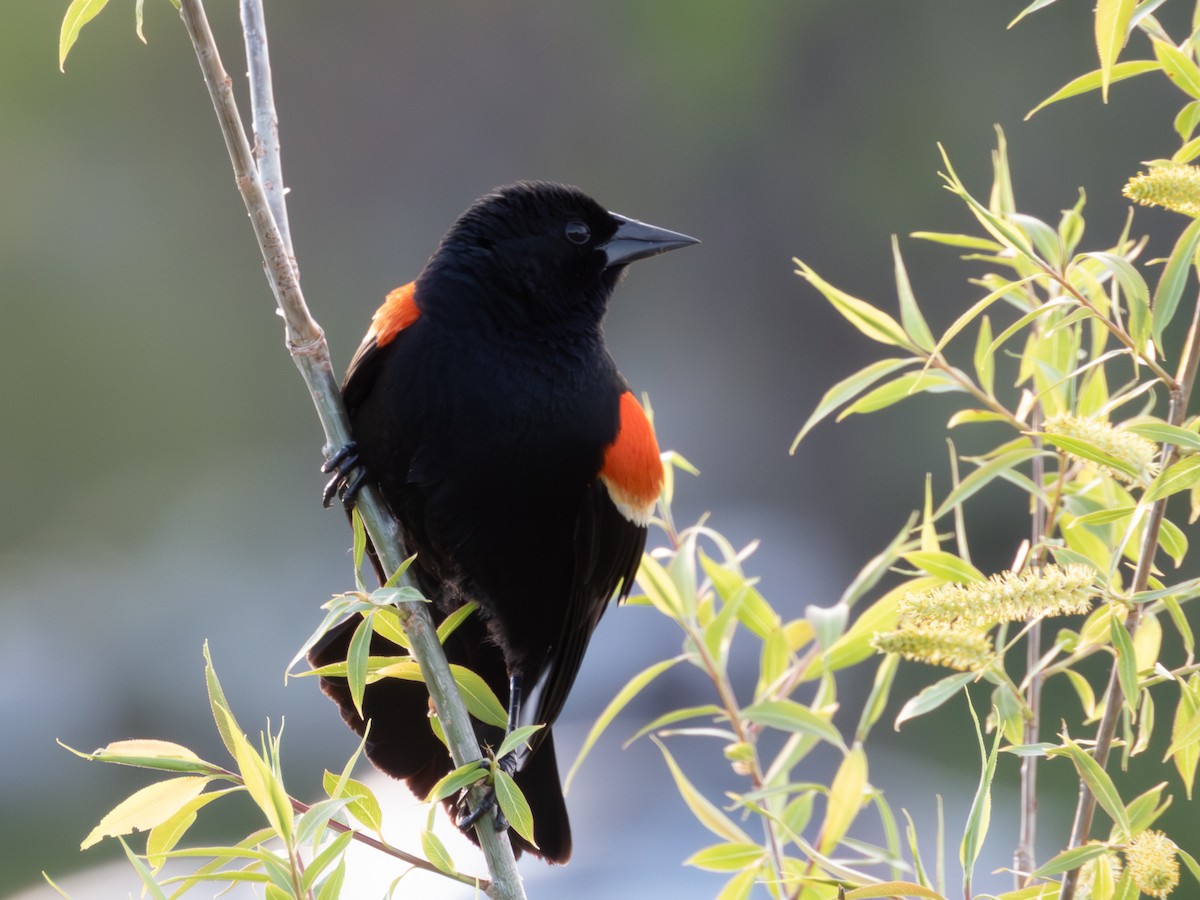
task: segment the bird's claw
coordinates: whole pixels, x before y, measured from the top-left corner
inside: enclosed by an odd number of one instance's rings
[[[494,785],[488,784],[473,810],[468,810],[456,817],[455,824],[460,831],[467,832],[490,810],[495,810],[494,826],[497,832],[506,831],[509,827],[509,822],[498,804]],[[509,753],[496,762],[497,766],[511,776],[516,768],[515,754]],[[470,788],[466,788],[460,794],[457,804],[460,810],[466,810]],[[490,771],[492,764],[489,759],[480,759],[477,764],[481,767]]]
[[[322,496],[323,507],[329,508],[335,495],[339,498],[346,509],[350,509],[354,504],[356,497],[366,480],[366,472],[359,464],[358,448],[356,442],[350,441],[334,453],[321,467],[322,472],[334,474],[325,487]]]

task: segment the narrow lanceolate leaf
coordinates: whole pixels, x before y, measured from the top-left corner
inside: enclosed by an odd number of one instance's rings
[[[1107,92],[1112,79],[1112,72],[1120,52],[1126,43],[1129,23],[1136,4],[1136,0],[1098,0],[1095,17],[1095,35],[1101,69],[1101,87],[1103,100],[1107,103]]]
[[[926,898],[926,900],[947,900],[943,895],[932,889],[916,883],[903,881],[893,881],[875,884],[855,889],[844,893],[844,900],[874,900],[874,898],[890,898],[905,897]]]
[[[1200,70],[1190,56],[1171,44],[1158,40],[1152,40],[1155,55],[1163,70],[1175,85],[1194,99],[1200,99]]]
[[[1036,870],[1032,875],[1036,878],[1047,878],[1070,871],[1108,852],[1107,846],[1103,842],[1084,845],[1066,850],[1059,853]]]
[[[454,872],[454,864],[452,858],[440,838],[430,830],[426,829],[421,832],[421,841],[422,851],[428,861],[441,871],[450,874]]]
[[[651,740],[656,744],[662,753],[681,796],[697,820],[705,827],[724,840],[736,843],[750,844],[755,842],[722,811],[698,791],[682,771],[666,747],[657,737],[651,736]]]
[[[923,689],[919,693],[904,704],[895,721],[894,728],[898,731],[903,723],[938,708],[956,695],[979,677],[973,672],[963,672],[948,676]]]
[[[992,348],[993,334],[989,317],[985,314],[981,320],[973,360],[979,384],[989,396],[993,396],[995,367],[995,354]]]
[[[794,453],[799,444],[807,433],[817,424],[829,415],[838,407],[852,399],[874,383],[901,368],[915,364],[916,358],[888,358],[871,364],[831,387],[824,395],[814,411],[808,418],[792,443],[789,452]]]
[[[934,514],[934,518],[938,519],[968,499],[996,478],[1003,476],[1016,466],[1039,455],[1052,455],[1047,452],[1030,447],[1026,447],[1009,451],[989,461],[964,477],[954,489],[948,494]]]
[[[60,29],[59,50],[60,71],[64,71],[65,60],[77,38],[82,27],[94,18],[107,4],[109,0],[72,0],[65,15]]]
[[[938,370],[926,370],[918,372],[907,372],[873,389],[845,408],[837,417],[838,422],[851,415],[875,412],[900,402],[916,394],[926,392],[940,393],[947,392],[961,392],[965,390],[961,384],[948,375]]]
[[[323,786],[329,797],[348,798],[347,811],[365,826],[376,832],[382,829],[382,813],[380,804],[372,791],[366,785],[352,778],[342,779],[327,770],[323,776]]]
[[[1118,840],[1124,840],[1129,836],[1130,824],[1125,807],[1116,788],[1108,774],[1089,753],[1068,737],[1064,737],[1063,746],[1050,751],[1051,755],[1067,755],[1074,764],[1081,778],[1088,786],[1096,800],[1109,816],[1117,827],[1120,833]]]
[[[888,314],[868,303],[844,292],[824,280],[809,265],[794,257],[793,261],[797,266],[796,272],[819,290],[834,307],[841,314],[866,336],[881,343],[903,347],[912,347],[911,342],[900,325]]]
[[[530,807],[524,795],[511,776],[501,769],[496,768],[494,783],[496,798],[501,810],[514,830],[533,846],[537,847],[533,834],[533,819]]]
[[[931,352],[935,343],[933,336],[918,306],[900,250],[897,237],[892,235],[892,244],[896,283],[901,315],[901,323],[912,343],[922,350]]]
[[[152,900],[167,900],[166,894],[159,885],[145,864],[129,847],[123,838],[119,838],[120,842],[129,861],[142,881],[144,889]]]
[[[818,847],[819,853],[828,854],[836,848],[857,816],[866,799],[865,793],[868,783],[868,766],[866,754],[861,744],[856,744],[844,758],[831,784],[827,802],[826,816],[820,832]]]
[[[981,754],[982,768],[980,780],[972,805],[960,849],[960,859],[964,871],[969,879],[989,829],[990,823],[991,802],[990,791],[995,772],[997,757],[1004,729],[996,728],[993,742],[990,753],[986,749],[979,721],[972,704],[968,703],[975,726]]]
[[[207,690],[211,709],[218,731],[225,746],[230,755],[236,757],[234,734],[241,733],[226,699],[214,669],[206,640],[203,646]]]
[[[59,742],[63,747],[81,758],[122,765],[166,771],[202,774],[217,774],[221,768],[201,759],[186,747],[167,741],[138,739],[113,742],[91,754],[80,752]]]
[[[1045,441],[1073,455],[1124,475],[1133,482],[1139,481],[1141,474],[1134,467],[1124,460],[1107,453],[1095,444],[1083,439],[1060,434],[1045,433],[1042,436]]]
[[[979,583],[987,581],[987,577],[978,569],[970,563],[950,553],[943,551],[914,551],[903,555],[904,559],[933,576],[948,582],[967,583]]]
[[[1175,314],[1200,244],[1200,219],[1196,219],[1180,235],[1161,275],[1156,289],[1152,306],[1152,326],[1155,343],[1161,345],[1163,333]]]
[[[739,871],[758,864],[764,859],[766,852],[763,847],[753,843],[725,842],[703,848],[684,861],[684,864],[708,871],[721,872],[730,872]]]
[[[490,687],[481,677],[469,668],[456,664],[450,664],[451,672],[470,714],[480,721],[503,728],[507,726],[507,712]]]
[[[1200,451],[1200,435],[1188,429],[1168,424],[1164,422],[1146,422],[1123,426],[1123,429],[1155,442],[1169,443],[1188,451]]]
[[[587,755],[606,728],[625,706],[658,676],[687,657],[681,655],[649,666],[630,679],[603,711],[590,730],[577,757],[563,783],[564,794],[568,792],[572,781]]]
[[[86,850],[105,837],[114,837],[129,834],[135,831],[151,829],[172,816],[182,807],[198,796],[212,778],[202,776],[183,776],[151,784],[137,791],[106,814],[81,844],[81,850]]]
[[[1200,456],[1190,456],[1182,459],[1172,465],[1158,476],[1143,498],[1145,502],[1152,502],[1190,488],[1200,483]]]
[[[360,717],[364,718],[362,706],[366,683],[367,671],[374,620],[374,613],[369,613],[359,622],[350,641],[346,659],[347,671],[347,683],[355,709]]]
[[[1041,102],[1025,116],[1026,121],[1046,106],[1062,100],[1101,88],[1104,74],[1103,70],[1099,69],[1074,79],[1062,88]],[[1118,62],[1110,71],[1108,81],[1109,84],[1152,71],[1162,68],[1157,61],[1145,60]]]
[[[1123,623],[1115,615],[1110,617],[1110,636],[1117,655],[1118,677],[1122,691],[1124,705],[1131,716],[1136,710],[1139,692],[1136,656],[1132,640]]]
[[[754,723],[790,732],[808,734],[815,736],[838,747],[844,747],[840,733],[827,718],[815,712],[806,706],[791,700],[782,699],[761,701],[742,710],[742,718]]]
[[[464,765],[442,777],[430,790],[424,799],[424,803],[433,803],[456,794],[461,790],[471,786],[487,777],[488,771],[476,761]]]

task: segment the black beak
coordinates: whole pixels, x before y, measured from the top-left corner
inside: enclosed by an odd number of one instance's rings
[[[618,228],[609,240],[599,246],[606,256],[608,269],[689,245],[699,243],[697,239],[613,213],[609,213],[618,224]]]

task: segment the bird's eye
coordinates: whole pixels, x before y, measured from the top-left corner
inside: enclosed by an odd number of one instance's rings
[[[568,239],[574,243],[581,245],[587,243],[590,239],[591,235],[590,228],[583,222],[575,220],[568,223],[565,227],[565,234]]]

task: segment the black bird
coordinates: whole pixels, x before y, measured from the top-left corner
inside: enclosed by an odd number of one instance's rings
[[[355,442],[330,461],[337,472],[326,493],[326,504],[338,492],[348,504],[365,477],[378,485],[400,526],[407,551],[418,555],[410,572],[440,620],[470,599],[480,607],[445,643],[448,658],[477,672],[509,708],[510,724],[554,723],[575,679],[591,635],[612,596],[625,597],[632,587],[663,478],[659,450],[651,424],[606,349],[601,324],[609,299],[628,263],[697,242],[692,238],[610,213],[576,188],[550,183],[514,183],[477,200],[452,226],[416,280],[388,294],[350,365],[343,387]],[[365,752],[374,765],[424,795],[453,765],[430,725],[427,692],[422,684],[387,678],[366,687],[363,712],[372,724]],[[550,727],[542,729],[513,775],[533,809],[535,848],[511,832],[514,847],[562,864],[572,853],[569,828]],[[343,661],[358,618],[337,625],[308,655],[313,666]],[[343,679],[325,678],[321,683],[353,730],[364,731]],[[474,722],[481,745],[498,746],[504,730]],[[377,638],[372,653],[396,653],[396,648]]]

